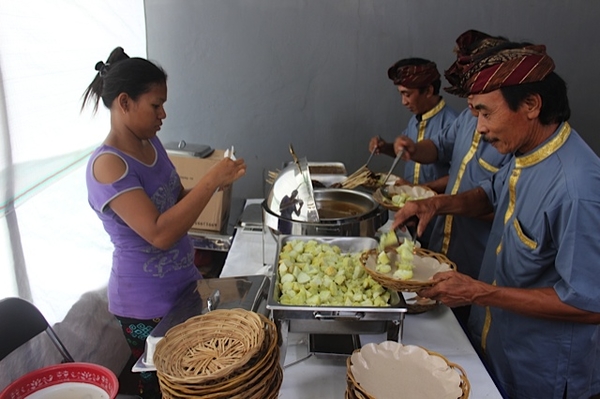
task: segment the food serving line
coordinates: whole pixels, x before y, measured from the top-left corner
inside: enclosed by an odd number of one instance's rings
[[[452,262],[442,255],[419,249],[415,250],[414,278],[405,282],[381,275],[378,271],[379,256],[376,249],[381,244],[374,238],[390,229],[392,209],[369,193],[335,185],[337,181],[354,181],[345,175],[345,167],[336,163],[310,164],[304,159],[298,159],[290,146],[294,161],[272,176],[271,190],[265,199],[245,200],[241,216],[235,225],[226,259],[219,278],[202,280],[189,286],[178,302],[149,335],[145,353],[134,366],[133,371],[157,370],[152,359],[158,359],[161,370],[171,365],[165,363],[165,348],[171,341],[167,332],[212,311],[225,315],[228,309],[240,309],[270,316],[279,336],[277,386],[281,384],[278,397],[283,399],[356,397],[356,385],[350,383],[348,356],[369,343],[378,344],[385,341],[397,341],[410,346],[418,346],[445,359],[448,366],[460,369],[462,394],[461,398],[501,398],[501,395],[450,309],[435,303],[408,305],[416,287],[423,286],[439,267],[451,267]],[[285,257],[312,258],[319,251],[319,262],[328,262],[327,275],[310,277],[320,271],[306,266],[283,266],[289,262]],[[404,381],[420,381],[418,374],[410,376],[414,369],[409,367],[399,377]],[[365,272],[381,287],[377,288],[362,277]],[[330,283],[321,283],[337,272]],[[333,174],[312,172],[319,168]],[[340,290],[349,295],[340,300]],[[166,336],[165,345],[156,345]],[[379,292],[382,286],[389,290],[385,293]],[[389,306],[380,305],[383,297]],[[352,256],[362,254],[359,262]],[[364,189],[370,189],[361,177]],[[382,183],[378,180],[374,185],[380,188]],[[188,345],[184,339],[177,344]]]
[[[470,398],[485,399],[494,399],[502,397],[451,310],[445,306],[441,305],[425,313],[406,315],[403,325],[401,341],[404,344],[418,345],[442,355],[464,368],[471,386]],[[312,355],[308,345],[308,333],[289,332],[287,340],[287,351],[284,362],[284,377],[280,392],[280,399],[308,398],[343,398],[346,387],[346,363],[343,357]],[[257,225],[248,224],[237,228],[220,277],[259,275],[271,276],[273,265],[268,262],[276,259],[277,241],[263,232]],[[361,344],[386,341],[386,333],[374,335],[360,335]],[[262,199],[248,199],[245,205],[247,210],[249,206],[262,203]]]
[[[147,363],[148,355],[153,352],[159,339],[172,327],[182,323],[191,317],[216,309],[242,308],[265,314],[269,313],[266,295],[275,286],[270,284],[279,245],[276,238],[263,229],[260,222],[244,221],[247,211],[256,216],[256,205],[262,204],[262,200],[252,199],[246,201],[240,224],[236,228],[226,260],[219,278],[202,280],[196,285],[191,286],[178,303],[165,317],[150,335],[148,341],[153,342],[151,351],[147,350],[134,366],[132,372],[157,370],[153,364]],[[285,310],[278,315],[273,311],[274,316],[286,318],[300,326],[306,321],[308,332],[290,328],[291,323],[278,324],[282,338],[280,361],[283,367],[283,380],[279,393],[280,399],[321,398],[343,398],[346,390],[347,356],[336,353],[323,354],[328,350],[316,349],[309,342],[321,330],[315,327],[319,320],[313,320],[304,312],[297,320],[295,313]],[[402,315],[399,342],[408,345],[418,345],[429,351],[436,352],[463,368],[470,385],[470,398],[498,399],[502,397],[450,309],[440,305],[424,313]],[[361,344],[378,343],[391,339],[390,330],[386,332],[357,332]],[[387,224],[380,227],[383,232],[388,228]],[[367,314],[367,318],[373,318],[375,314]]]

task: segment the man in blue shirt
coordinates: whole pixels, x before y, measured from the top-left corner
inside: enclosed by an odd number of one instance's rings
[[[419,216],[421,231],[434,215],[449,214],[476,216],[496,212],[478,280],[458,272],[437,273],[433,278],[434,286],[419,291],[419,295],[439,300],[451,307],[472,304],[469,328],[478,348],[503,389],[510,398],[589,398],[600,393],[600,278],[598,263],[600,252],[596,231],[600,221],[600,160],[567,121],[570,116],[566,84],[554,71],[554,64],[543,46],[508,43],[473,60],[458,83],[472,98],[474,108],[478,111],[477,131],[500,153],[515,155],[499,172],[476,188],[456,195],[440,195],[427,200],[408,202],[395,216],[393,225],[399,225],[413,215]]]
[[[455,49],[458,58],[445,73],[446,78],[452,85],[443,90],[467,98],[468,107],[460,113],[453,123],[432,138],[415,143],[409,137],[399,136],[394,143],[395,151],[405,150],[403,158],[426,164],[435,162],[450,163],[449,175],[445,179],[447,183],[442,182],[437,186],[445,186],[444,194],[457,194],[477,187],[481,181],[489,178],[511,159],[512,154],[501,154],[477,132],[477,112],[472,106],[472,96],[468,96],[461,92],[460,88],[454,85],[460,77],[462,65],[465,59],[481,53],[508,40],[501,37],[494,37],[479,31],[469,30],[460,35],[456,41],[457,45]],[[456,264],[459,271],[474,278],[478,277],[482,259],[487,245],[493,214],[478,218],[470,218],[457,215],[446,215],[436,218],[434,223],[430,223],[433,227],[429,242],[428,249],[445,255]],[[453,308],[456,317],[465,329],[469,311],[469,306]]]
[[[440,95],[441,78],[435,63],[421,58],[407,58],[396,62],[388,71],[388,76],[393,82],[401,96],[403,105],[413,114],[409,121],[406,129],[402,132],[402,136],[408,137],[415,142],[433,138],[441,133],[443,129],[454,121],[457,115],[456,111],[446,105],[445,101]],[[403,183],[414,185],[425,185],[448,175],[450,165],[448,161],[431,163],[426,165],[408,161],[404,166]],[[371,139],[369,145],[369,150],[395,157],[393,141],[389,143],[378,136]],[[423,247],[427,247],[430,233],[431,228],[419,238]],[[436,191],[440,188],[430,187]]]

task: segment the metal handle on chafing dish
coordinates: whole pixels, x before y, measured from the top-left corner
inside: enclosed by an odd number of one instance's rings
[[[314,311],[313,315],[315,319],[323,320],[334,319],[345,319],[360,320],[365,317],[365,313],[363,312],[334,312],[330,314],[325,315],[318,311]]]
[[[217,309],[220,302],[220,291],[221,290],[217,289],[216,290],[212,292],[210,296],[207,299],[207,312],[210,312]]]

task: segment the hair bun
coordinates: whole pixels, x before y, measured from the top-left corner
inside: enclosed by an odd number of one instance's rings
[[[100,76],[104,76],[108,71],[109,65],[111,64],[107,63],[106,64],[102,61],[100,61],[96,63],[95,68],[96,71],[99,71]]]

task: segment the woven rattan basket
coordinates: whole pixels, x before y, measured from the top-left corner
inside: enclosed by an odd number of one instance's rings
[[[411,292],[415,292],[423,288],[434,285],[430,280],[402,280],[392,277],[394,269],[388,273],[381,273],[372,268],[367,266],[368,259],[372,256],[377,257],[378,249],[373,249],[368,251],[363,252],[361,256],[361,262],[367,273],[376,281],[384,287],[390,289],[397,291]],[[415,248],[415,256],[432,258],[438,261],[439,263],[448,265],[449,269],[456,271],[457,268],[455,263],[449,260],[445,255],[433,252],[429,250],[421,248]]]
[[[385,195],[382,191],[382,188],[377,188],[373,194],[373,199],[385,208],[391,211],[396,212],[402,208],[392,202],[391,198],[394,194],[398,194],[404,192],[414,198],[418,198],[420,199],[432,197],[438,194],[434,191],[424,186],[414,186],[401,185],[397,186],[387,186],[384,188],[386,192]]]
[[[417,297],[419,296],[408,299],[405,298],[407,310],[407,314],[418,314],[430,311],[434,309],[440,305],[440,302],[433,300],[426,300],[426,298]]]
[[[363,389],[353,376],[351,369],[352,364],[351,357],[348,357],[346,362],[347,368],[347,383],[346,398],[355,399],[376,399]],[[456,399],[467,399],[470,394],[470,384],[465,371],[461,366],[448,360],[447,358],[440,354],[421,347],[423,349],[430,355],[439,357],[446,362],[445,363],[459,374],[461,382],[460,387],[462,391],[462,395]],[[359,348],[355,352],[360,350]]]
[[[230,310],[216,310],[203,315],[194,317],[169,330],[157,346],[154,358],[163,398],[168,399],[209,397],[213,399],[246,398],[277,398],[283,375],[279,362],[279,349],[275,324],[264,316],[256,313],[241,309]]]

